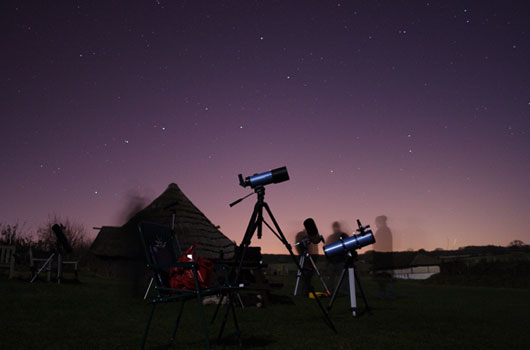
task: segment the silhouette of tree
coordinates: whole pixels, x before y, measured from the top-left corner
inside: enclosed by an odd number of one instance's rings
[[[30,234],[26,231],[23,226],[17,222],[13,225],[7,224],[0,224],[0,244],[15,245],[22,246],[27,244],[31,239]]]
[[[514,240],[510,242],[509,245],[510,248],[522,248],[520,247],[524,246],[524,242],[520,240]]]
[[[83,225],[74,222],[68,218],[62,219],[56,215],[54,215],[49,217],[47,222],[37,229],[38,246],[45,249],[54,249],[56,242],[56,238],[55,234],[52,230],[52,226],[57,223],[65,226],[64,232],[70,244],[74,250],[81,248],[87,248],[90,242],[87,236],[87,233]]]

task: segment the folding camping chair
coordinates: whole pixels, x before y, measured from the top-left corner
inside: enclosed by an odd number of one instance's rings
[[[215,265],[217,269],[223,270],[225,284],[209,288],[200,288],[197,271],[197,262],[177,262],[178,257],[182,254],[177,248],[173,231],[169,227],[145,221],[139,223],[139,231],[147,262],[147,267],[152,273],[155,285],[156,296],[148,300],[151,305],[151,310],[142,341],[142,349],[144,349],[153,315],[157,304],[171,302],[177,302],[181,303],[175,326],[168,347],[174,342],[183,311],[185,302],[196,298],[199,308],[201,321],[207,349],[210,349],[210,344],[203,306],[203,297],[211,295],[219,295],[228,296],[228,302],[226,307],[230,309],[233,317],[239,347],[241,348],[240,335],[232,296],[237,289],[228,283],[228,267],[224,265]],[[194,276],[196,288],[192,290],[174,289],[169,284],[171,267],[179,267],[192,270]],[[222,327],[217,340],[220,340],[223,331]]]

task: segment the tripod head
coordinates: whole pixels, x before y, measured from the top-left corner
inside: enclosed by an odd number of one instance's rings
[[[238,204],[255,193],[258,195],[258,200],[264,201],[265,188],[263,186],[259,186],[255,188],[254,187],[254,192],[246,195],[229,204],[230,207],[232,207]]]
[[[313,244],[319,244],[320,242],[324,242],[324,237],[321,235],[319,235],[316,242],[314,242],[314,238],[307,237],[295,243],[294,246],[298,246],[303,250],[307,250],[310,245]]]

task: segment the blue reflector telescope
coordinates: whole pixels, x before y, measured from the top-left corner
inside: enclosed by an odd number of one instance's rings
[[[243,178],[243,174],[239,174],[239,182],[242,187],[248,187],[255,188],[260,186],[264,186],[273,183],[280,183],[289,180],[289,177],[286,166],[274,169],[267,172],[256,174]]]
[[[370,225],[362,226],[359,220],[357,220],[359,227],[357,230],[360,233],[354,234],[350,237],[343,239],[341,239],[337,242],[324,246],[323,249],[326,257],[332,257],[340,254],[344,254],[348,252],[360,249],[364,247],[375,243],[375,238],[372,231],[369,229]]]

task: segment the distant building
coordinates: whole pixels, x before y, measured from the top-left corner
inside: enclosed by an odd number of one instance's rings
[[[440,259],[422,253],[410,252],[394,252],[392,253],[377,253],[384,255],[382,260],[386,263],[379,266],[374,266],[374,273],[385,273],[390,274],[397,279],[402,279],[423,280],[428,278],[435,274],[440,273],[440,267],[441,263]]]

